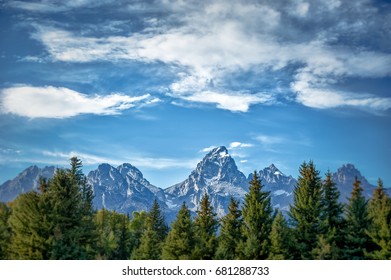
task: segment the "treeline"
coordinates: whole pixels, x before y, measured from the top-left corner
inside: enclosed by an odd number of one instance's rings
[[[287,215],[271,208],[270,193],[265,191],[261,181],[255,171],[243,205],[231,198],[228,215],[218,220],[207,194],[203,196],[195,218],[184,203],[169,229],[156,199],[148,212],[133,212],[132,217],[104,209],[97,211],[92,206],[93,192],[81,170],[82,165],[79,159],[71,158],[71,169],[59,169],[51,180],[41,180],[39,191],[22,194],[12,202],[7,204],[0,204],[0,259],[203,259],[391,259],[391,199],[386,195],[381,179],[370,200],[365,199],[360,183],[357,178],[352,187],[352,192],[347,204],[341,204],[338,199],[340,194],[329,172],[323,181],[313,162],[303,163],[300,167],[300,173],[294,193],[294,202]]]

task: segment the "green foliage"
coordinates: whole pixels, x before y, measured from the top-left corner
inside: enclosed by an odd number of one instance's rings
[[[347,232],[346,240],[346,244],[344,248],[343,256],[345,259],[354,260],[365,259],[365,253],[371,251],[372,244],[367,232],[371,224],[371,220],[368,213],[368,202],[365,198],[362,193],[361,182],[356,179],[353,184],[353,188],[349,202],[346,208]]]
[[[95,219],[96,229],[98,237],[97,239],[96,258],[99,259],[120,260],[124,260],[129,259],[132,247],[131,232],[129,227],[130,223],[129,217],[126,215],[117,213],[114,211],[110,211],[103,209],[96,213]]]
[[[254,172],[253,178],[250,182],[249,193],[246,194],[242,212],[244,222],[243,233],[246,241],[242,244],[243,258],[248,259],[266,259],[269,257],[270,249],[270,235],[272,224],[272,209],[270,197],[270,193],[263,191],[263,187],[256,172]]]
[[[131,245],[131,253],[139,247],[141,242],[141,238],[147,227],[147,221],[148,213],[144,211],[143,211],[138,212],[136,211],[132,213],[132,219],[131,219],[129,227],[131,235],[131,240],[132,244]]]
[[[46,181],[41,179],[40,186],[40,193],[32,192],[22,195],[16,199],[10,219],[10,224],[14,234],[12,241],[12,245],[14,258],[21,259],[89,259],[94,257],[95,231],[93,220],[94,211],[92,207],[92,192],[91,187],[87,185],[85,176],[81,173],[81,161],[76,158],[71,158],[71,170],[66,170],[58,169],[52,180]]]
[[[5,204],[1,202],[0,203],[0,260],[4,260],[8,258],[9,249],[9,245],[11,237],[11,229],[9,225],[9,219],[11,212],[10,208]]]
[[[293,245],[292,233],[292,229],[289,228],[287,223],[282,213],[279,211],[273,221],[270,238],[271,240],[271,247],[270,252],[269,259],[274,260],[281,260],[292,259],[292,256],[290,252]]]
[[[217,259],[228,260],[240,259],[240,254],[238,246],[243,240],[242,232],[243,222],[241,211],[239,208],[239,204],[236,200],[231,197],[227,215],[221,219],[221,225],[219,241],[218,250],[217,248],[216,257]]]
[[[313,254],[315,259],[339,259],[342,257],[340,248],[342,248],[344,244],[344,237],[346,224],[343,217],[343,204],[338,201],[340,194],[335,184],[332,180],[332,175],[329,171],[326,175],[326,178],[322,186],[321,209],[322,207],[320,226],[321,233],[318,237],[316,248],[313,249]]]
[[[51,255],[51,249],[53,236],[52,233],[52,226],[48,219],[38,193],[34,192],[27,192],[29,193],[19,195],[13,203],[12,208],[12,213],[9,219],[9,221],[13,234],[11,242],[10,255],[10,259],[27,259],[31,260],[44,259],[49,259]]]
[[[155,198],[153,205],[151,209],[148,213],[146,221],[146,229],[142,235],[140,240],[140,244],[138,248],[133,252],[132,259],[147,260],[157,260],[161,258],[162,246],[164,241],[167,234],[168,229],[165,223],[163,214],[161,213],[159,205]]]
[[[368,257],[374,259],[391,259],[391,200],[385,191],[383,186],[383,182],[379,179],[378,183],[378,187],[374,190],[372,199],[369,201],[368,212],[369,216],[372,221],[372,223],[368,231],[368,234],[373,242],[377,245],[377,248],[372,252],[368,254]]]
[[[290,209],[290,213],[295,229],[296,248],[294,258],[303,259],[312,259],[312,252],[316,247],[318,236],[321,232],[320,217],[322,208],[321,201],[321,193],[322,183],[318,171],[311,160],[308,164],[305,162],[301,165],[299,170],[300,174],[298,180],[297,186],[294,191],[294,202]]]
[[[191,218],[190,211],[184,202],[182,206],[178,213],[175,221],[174,221],[163,246],[162,258],[168,260],[180,260],[191,259],[192,257],[195,245],[195,233],[194,226],[193,222]]]
[[[194,221],[195,228],[196,242],[195,249],[193,255],[195,259],[210,260],[214,257],[218,243],[216,233],[219,223],[216,218],[216,214],[215,214],[212,206],[211,206],[208,194],[205,193],[203,197],[200,202],[200,208],[197,212],[197,216]]]

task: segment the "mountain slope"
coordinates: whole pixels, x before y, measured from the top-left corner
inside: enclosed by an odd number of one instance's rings
[[[13,179],[7,181],[0,186],[0,201],[5,202],[11,201],[15,199],[19,194],[28,192],[32,190],[37,190],[39,183],[40,177],[48,179],[53,177],[56,168],[53,166],[48,167],[40,168],[34,165],[26,169],[19,174]]]
[[[97,209],[105,208],[110,210],[114,210],[118,212],[131,214],[134,211],[149,210],[152,205],[155,196],[164,209],[165,207],[164,198],[164,194],[162,190],[152,185],[146,180],[138,169],[130,164],[124,163],[116,168],[108,164],[100,164],[97,169],[90,172],[87,177],[89,183],[93,187],[94,193],[94,204]]]
[[[199,202],[206,192],[210,197],[211,202],[218,216],[220,217],[226,214],[230,198],[232,196],[237,199],[243,199],[248,190],[248,183],[244,174],[238,170],[234,160],[232,158],[225,147],[221,146],[212,150],[204,157],[202,161],[198,163],[196,169],[192,171],[188,178],[182,182],[171,187],[165,190],[167,205],[174,210],[178,210],[184,201],[191,211],[195,212],[198,208]]]
[[[278,208],[285,211],[289,211],[289,206],[293,201],[293,192],[297,182],[292,176],[288,176],[284,174],[272,163],[270,166],[259,171],[258,173],[262,183],[265,188],[264,190],[271,192],[271,202],[273,207]],[[248,178],[249,182],[253,178],[253,174],[249,174]]]

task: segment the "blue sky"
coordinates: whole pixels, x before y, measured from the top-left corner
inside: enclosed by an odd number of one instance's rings
[[[0,18],[0,182],[13,177],[30,164],[66,166],[70,157],[77,154],[83,161],[86,173],[104,161],[116,165],[127,161],[139,168],[151,183],[164,188],[183,180],[211,147],[225,145],[245,175],[274,163],[284,173],[297,177],[299,165],[304,161],[313,160],[323,175],[329,169],[333,172],[344,163],[352,163],[374,184],[380,176],[387,187],[391,185],[391,39],[391,4],[386,1],[363,0],[349,1],[336,0],[292,1],[213,0],[209,1],[155,0],[146,1],[93,0],[59,1],[55,0],[23,1],[1,1]]]

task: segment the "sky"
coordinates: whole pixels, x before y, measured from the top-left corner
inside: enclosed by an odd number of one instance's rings
[[[0,1],[0,183],[12,178],[30,165],[63,167],[68,165],[70,156],[78,156],[83,160],[85,174],[102,163],[116,165],[127,162],[137,167],[152,184],[164,188],[184,180],[210,148],[225,145],[241,171],[248,174],[274,163],[283,173],[297,177],[300,164],[312,159],[323,177],[327,170],[336,171],[342,164],[353,163],[373,185],[381,177],[386,187],[391,187],[391,2],[375,0],[307,0],[285,1],[220,0],[200,1],[168,0],[129,1],[119,0],[55,0],[21,1]]]

